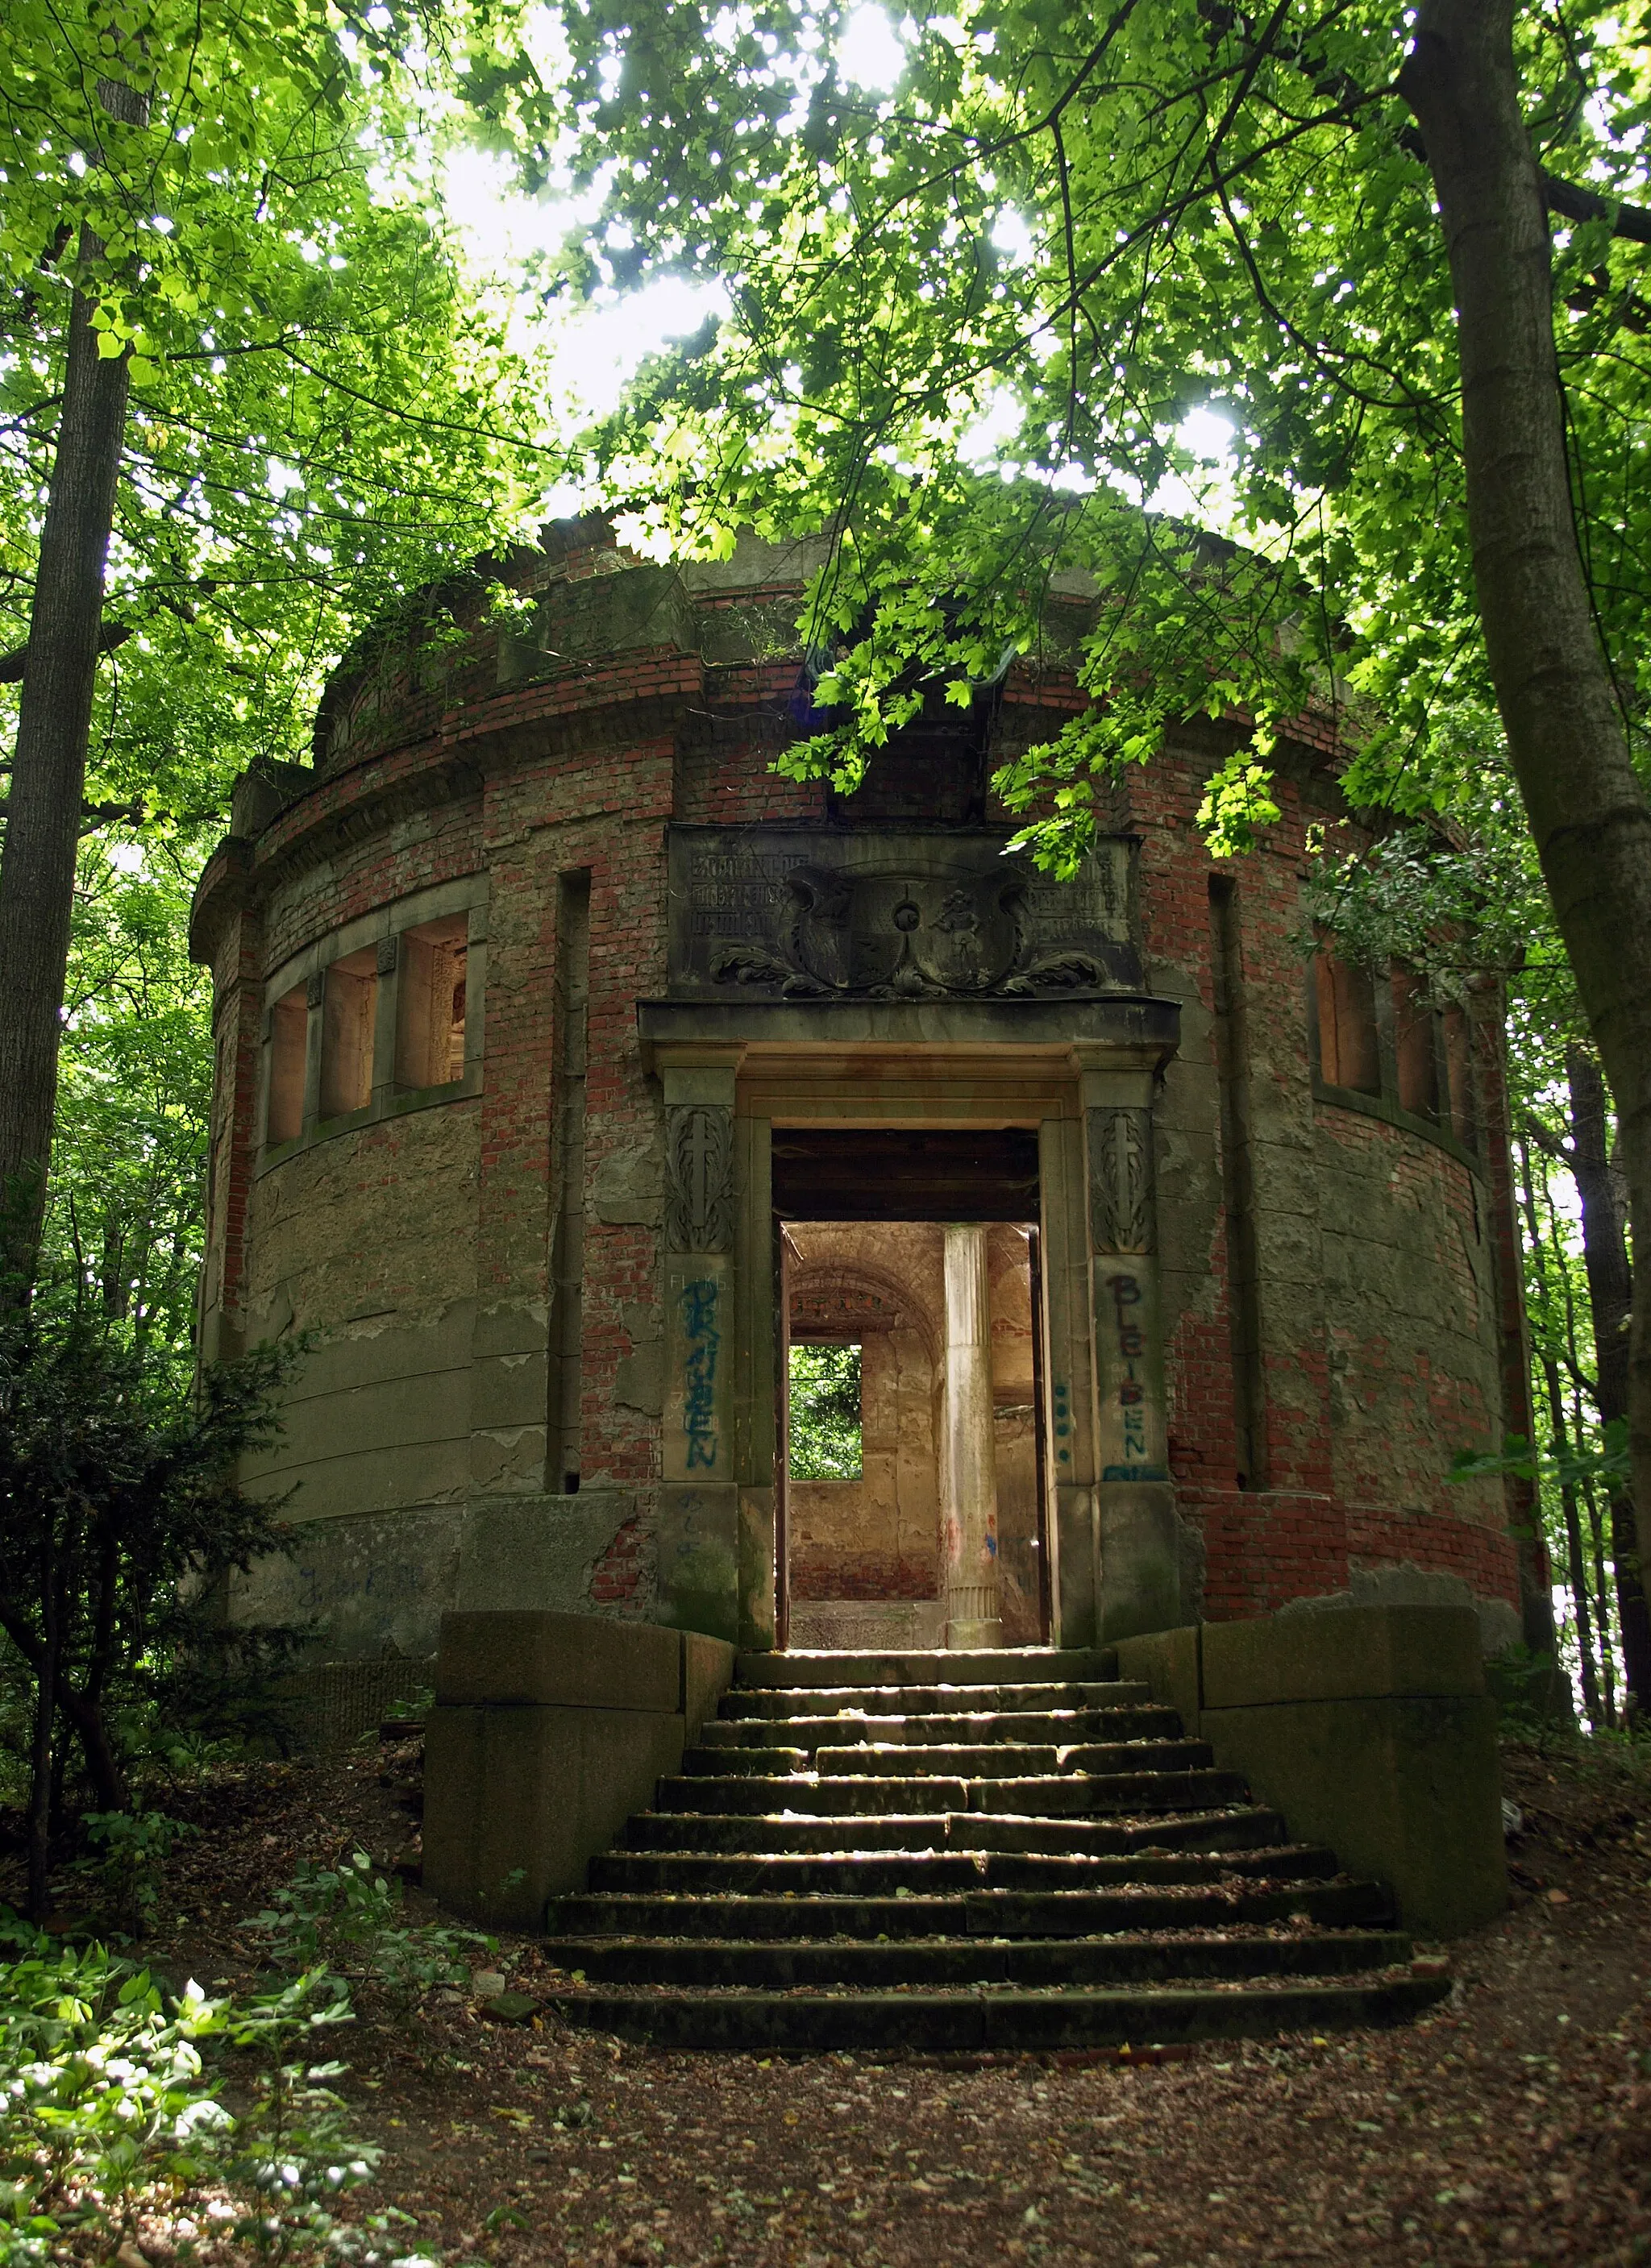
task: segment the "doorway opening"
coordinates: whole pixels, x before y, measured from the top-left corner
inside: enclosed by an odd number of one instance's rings
[[[903,1648],[1044,1643],[1050,1619],[1036,1137],[1015,1128],[985,1133],[775,1129],[773,1145],[781,1334],[781,1445],[776,1603],[778,1643],[796,1647]]]

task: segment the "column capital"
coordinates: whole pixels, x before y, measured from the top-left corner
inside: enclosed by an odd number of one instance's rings
[[[733,1108],[736,1079],[747,1052],[746,1043],[709,1041],[661,1042],[645,1050],[645,1064],[661,1079],[667,1106],[703,1104]]]
[[[1167,1052],[1155,1047],[1120,1046],[1098,1042],[1074,1042],[1069,1054],[1078,1073],[1081,1104],[1086,1110],[1107,1107],[1150,1108],[1158,1075]]]

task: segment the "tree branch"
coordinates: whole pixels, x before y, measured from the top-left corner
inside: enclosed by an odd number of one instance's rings
[[[1562,180],[1543,168],[1539,175],[1544,198],[1549,211],[1577,222],[1610,221],[1612,235],[1641,244],[1651,244],[1651,211],[1607,196]]]
[[[28,649],[26,644],[0,657],[0,682],[19,682],[23,681],[26,666]],[[110,624],[104,628],[99,641],[99,652],[111,652],[124,643],[132,634],[129,625]]]

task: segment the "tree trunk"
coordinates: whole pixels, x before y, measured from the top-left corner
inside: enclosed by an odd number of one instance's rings
[[[1636,1254],[1651,1254],[1651,807],[1634,772],[1609,671],[1596,633],[1574,526],[1553,327],[1550,240],[1538,172],[1521,111],[1512,36],[1514,0],[1422,0],[1400,85],[1421,129],[1442,219],[1457,314],[1469,534],[1488,665],[1529,825],[1588,1023],[1619,1112]],[[1630,1442],[1636,1500],[1651,1503],[1651,1308],[1640,1302],[1628,1359]],[[1651,1686],[1642,1634],[1623,1632],[1630,1706],[1645,1707]]]
[[[1596,1501],[1591,1484],[1585,1484],[1582,1493],[1588,1516],[1591,1562],[1594,1573],[1595,1618],[1598,1634],[1606,1725],[1613,1728],[1618,1723],[1615,1694],[1615,1674],[1604,1562],[1603,1533]]]
[[[1597,1631],[1606,1725],[1614,1728],[1618,1722],[1610,1618],[1601,1520],[1592,1480],[1584,1476],[1581,1491],[1587,1510],[1594,1586],[1593,1592],[1595,1625]],[[1584,1405],[1583,1370],[1580,1357],[1576,1311],[1569,1270],[1562,1269],[1559,1278],[1565,1322],[1570,1412],[1573,1437],[1580,1441],[1587,1437],[1588,1419]],[[1544,1195],[1551,1222],[1551,1241],[1559,1242],[1559,1232],[1551,1189]]]
[[[1629,1417],[1630,1377],[1629,1341],[1633,1292],[1628,1252],[1610,1152],[1606,1093],[1597,1064],[1583,1049],[1569,1049],[1566,1058],[1571,1101],[1573,1170],[1581,1202],[1582,1244],[1594,1332],[1597,1408],[1603,1425],[1623,1421]],[[1610,1512],[1611,1549],[1631,1708],[1651,1706],[1651,1624],[1640,1560],[1634,1493],[1618,1489],[1611,1498]]]
[[[1589,1590],[1575,1484],[1561,1483],[1560,1492],[1567,1548],[1567,1567],[1577,1637],[1581,1682],[1584,1709],[1593,1730],[1603,1724],[1594,1648]],[[1522,1204],[1533,1260],[1545,1303],[1548,1296],[1546,1264],[1528,1149],[1522,1139],[1518,1151]],[[1564,1460],[1570,1444],[1559,1363],[1544,1345],[1537,1357],[1544,1378],[1556,1456]]]
[[[26,1907],[28,1918],[39,1925],[47,1912],[57,1669],[61,1646],[61,1625],[56,1614],[57,1572],[48,1545],[41,1552],[40,1591],[42,1616],[42,1641],[35,1671],[35,1688],[26,1839]]]
[[[99,1808],[109,1812],[127,1809],[129,1793],[111,1739],[100,1702],[75,1692],[66,1679],[59,1679],[58,1694],[59,1707],[79,1738],[91,1783]]]
[[[77,1733],[100,1808],[105,1810],[125,1810],[128,1799],[124,1778],[110,1737],[106,1712],[107,1683],[114,1666],[117,1635],[116,1621],[121,1572],[118,1545],[113,1528],[105,1521],[92,1540],[92,1627],[85,1671],[78,1694],[65,1677],[62,1688],[62,1706]]]
[[[43,1217],[77,848],[103,606],[105,571],[124,434],[129,379],[127,357],[100,357],[89,301],[77,290],[70,303],[64,397],[41,545],[0,867],[0,1306],[20,1304],[32,1286]]]

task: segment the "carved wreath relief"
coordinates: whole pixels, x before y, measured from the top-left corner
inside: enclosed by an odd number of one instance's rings
[[[1155,1248],[1150,1114],[1146,1108],[1118,1107],[1088,1112],[1088,1138],[1092,1240],[1096,1252],[1145,1255]]]
[[[733,1123],[730,1110],[714,1106],[676,1106],[667,1109],[667,1183],[665,1220],[667,1249],[682,1252],[724,1252],[730,1248],[733,1238]]]

